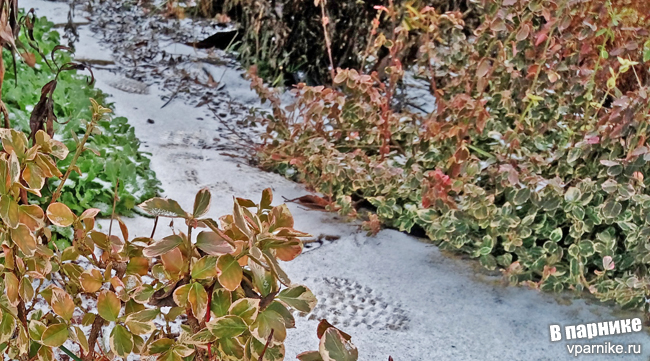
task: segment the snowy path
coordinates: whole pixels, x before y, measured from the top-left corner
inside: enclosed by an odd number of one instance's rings
[[[296,219],[296,228],[322,238],[340,238],[313,248],[284,267],[293,280],[308,285],[319,298],[319,305],[313,315],[297,319],[297,328],[289,331],[287,339],[287,360],[292,360],[298,352],[317,348],[315,330],[319,318],[326,318],[353,336],[362,361],[386,361],[390,354],[396,361],[463,360],[483,361],[498,360],[568,360],[574,358],[567,352],[566,341],[550,343],[549,324],[567,325],[630,318],[629,314],[579,300],[571,299],[571,295],[550,295],[519,287],[503,287],[500,278],[479,269],[476,263],[442,255],[436,247],[396,231],[384,230],[375,237],[368,237],[355,224],[345,223],[334,214],[302,210],[294,204],[288,204]],[[144,85],[140,92],[118,90],[128,84],[123,75],[108,70],[96,70],[97,86],[111,94],[118,115],[127,116],[147,151],[153,153],[151,165],[161,181],[165,194],[189,209],[196,193],[201,187],[209,187],[214,197],[210,216],[216,217],[231,211],[233,195],[257,200],[265,187],[273,187],[276,202],[306,194],[304,188],[283,178],[240,163],[215,146],[230,136],[207,108],[189,105],[192,94],[170,102],[163,109],[169,90],[155,84]],[[225,66],[210,65],[207,69],[218,79],[226,68],[223,85],[212,104],[221,111],[242,110],[255,104],[255,97],[237,71]],[[79,58],[112,60],[111,50],[103,48],[85,24],[80,29]],[[629,360],[649,359],[650,345],[646,332],[593,339],[589,343],[643,344],[644,356],[628,355],[619,358]],[[48,15],[53,22],[67,22],[67,4],[37,0],[23,1],[19,4],[24,7],[35,7],[38,15]],[[125,220],[134,236],[149,235],[153,220],[137,217]],[[170,51],[191,54],[194,50],[183,45],[170,44]],[[617,360],[614,355],[596,356],[585,355],[582,359]],[[162,221],[157,230],[159,237],[169,230]]]

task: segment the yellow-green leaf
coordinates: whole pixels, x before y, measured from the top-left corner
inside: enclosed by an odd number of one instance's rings
[[[47,327],[43,333],[41,338],[41,342],[45,345],[51,347],[59,347],[65,343],[69,336],[69,332],[68,328],[66,324],[55,324]]]
[[[212,334],[218,338],[231,338],[236,337],[248,330],[248,325],[238,316],[229,315],[222,317],[210,321],[206,325]]]
[[[208,307],[208,295],[203,286],[200,283],[196,282],[191,285],[188,296],[188,302],[190,303],[192,311],[195,317],[199,319],[205,317]]]
[[[34,292],[35,292],[31,282],[31,278],[29,277],[24,277],[20,280],[19,289],[19,293],[21,298],[26,302],[30,302],[34,296]]]
[[[286,286],[291,286],[291,281],[288,276],[280,266],[277,260],[272,253],[268,250],[261,251],[267,263],[270,267],[273,274],[277,277],[280,282]]]
[[[277,297],[278,299],[287,305],[294,308],[299,311],[307,313],[311,312],[316,305],[317,301],[316,297],[313,294],[306,286],[298,285],[284,289],[280,292]]]
[[[205,256],[195,262],[192,266],[191,277],[194,279],[209,279],[215,277],[217,273],[216,264],[217,258],[213,256]]]
[[[244,298],[238,300],[232,304],[229,310],[229,314],[233,315],[238,316],[244,320],[249,325],[253,323],[257,316],[259,311],[260,299]]]
[[[170,339],[166,338],[162,338],[155,341],[150,344],[148,348],[147,353],[150,355],[154,355],[163,353],[167,351],[171,348],[174,343],[174,341]]]
[[[46,327],[44,323],[40,321],[36,320],[31,320],[29,323],[28,328],[28,332],[30,337],[35,340],[41,340],[43,332],[45,331]]]
[[[273,339],[280,342],[284,341],[286,337],[286,328],[283,316],[273,310],[267,308],[260,312],[259,313],[255,322],[251,326],[252,334],[261,342],[266,342],[266,341],[273,330]]]
[[[100,316],[104,319],[112,322],[116,321],[119,315],[121,308],[121,303],[119,299],[113,292],[107,290],[103,290],[99,295],[97,301],[97,309]]]
[[[177,288],[173,293],[173,298],[176,304],[181,307],[186,307],[188,302],[189,294],[190,290],[190,286],[191,285],[187,284]]]
[[[117,324],[113,329],[110,336],[110,346],[112,351],[118,356],[125,357],[129,355],[133,349],[134,342],[133,340],[133,336],[124,326]]]
[[[2,195],[0,198],[0,216],[5,223],[11,228],[15,228],[19,225],[20,219],[20,209],[18,203],[16,202],[7,195]]]
[[[5,311],[6,312],[1,312],[2,316],[2,320],[0,323],[0,343],[3,343],[11,339],[11,338],[15,332],[16,320],[10,313]]]
[[[75,331],[73,333],[76,339],[76,340],[80,345],[84,352],[85,353],[87,353],[89,349],[88,341],[85,334],[84,333],[78,326],[74,326],[73,330]]]
[[[223,289],[224,288],[218,288],[214,290],[210,307],[213,314],[217,317],[221,317],[227,315],[230,307],[232,303],[231,297],[231,292]]]
[[[324,361],[356,361],[358,358],[358,352],[355,346],[348,340],[343,337],[336,328],[331,327],[326,330],[320,341],[319,348],[319,352]]]

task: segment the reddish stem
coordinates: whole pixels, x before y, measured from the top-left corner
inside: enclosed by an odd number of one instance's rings
[[[211,312],[210,308],[212,297],[212,287],[209,288],[208,297],[208,303],[207,301],[208,306],[205,317],[205,321],[206,323],[210,321],[211,316]],[[210,342],[207,346],[208,355],[208,359],[211,359],[211,346]]]

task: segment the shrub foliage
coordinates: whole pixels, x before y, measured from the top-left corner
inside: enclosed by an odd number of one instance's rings
[[[77,214],[59,200],[63,186],[56,189],[50,202],[43,207],[28,203],[21,194],[25,191],[38,195],[45,182],[45,178],[34,178],[36,174],[59,178],[62,185],[77,161],[89,135],[110,110],[93,101],[93,114],[84,137],[77,145],[70,168],[61,175],[55,161],[67,158],[68,150],[64,144],[49,137],[45,131],[37,130],[32,146],[23,132],[5,129],[0,130],[3,149],[0,153],[0,208],[2,247],[0,313],[0,351],[5,358],[21,360],[54,360],[64,353],[77,361],[110,360],[135,354],[165,361],[212,360],[283,360],[286,329],[294,326],[293,311],[309,313],[317,302],[308,287],[292,283],[278,261],[291,261],[301,253],[303,232],[295,230],[292,216],[286,205],[273,206],[271,189],[264,190],[259,205],[247,199],[236,199],[233,212],[216,221],[205,216],[211,205],[211,194],[206,188],[198,192],[191,212],[184,211],[177,202],[166,198],[153,198],[139,205],[143,210],[156,218],[151,237],[131,237],[125,224],[118,219],[120,234],[95,230],[95,218],[101,210],[92,208]],[[323,321],[317,330],[321,341],[319,351],[305,354],[303,360],[356,360],[357,353],[348,336]],[[158,218],[171,218],[186,224],[187,232],[176,232],[154,241]],[[63,250],[51,244],[53,227],[68,229],[74,234],[73,244]],[[205,229],[193,237],[196,228]]]
[[[325,195],[340,212],[353,215],[360,200],[373,204],[380,222],[407,232],[418,226],[442,248],[467,253],[489,269],[501,268],[513,283],[524,283],[546,290],[587,289],[598,298],[640,308],[649,296],[650,232],[648,178],[650,151],[647,144],[650,104],[648,97],[650,49],[650,24],[648,3],[617,0],[595,2],[502,0],[476,2],[481,21],[474,31],[468,31],[461,12],[440,12],[431,7],[410,5],[377,7],[378,21],[373,24],[363,65],[357,68],[337,69],[333,87],[297,85],[295,103],[285,108],[253,73],[253,87],[272,104],[272,113],[259,115],[269,132],[260,152],[261,164],[304,182]],[[407,106],[399,94],[406,74],[426,83],[436,102],[432,113]],[[417,56],[410,58],[404,55],[416,44]],[[377,63],[388,48],[386,67]]]

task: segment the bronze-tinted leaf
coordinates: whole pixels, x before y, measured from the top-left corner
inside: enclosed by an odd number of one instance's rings
[[[13,307],[17,306],[20,301],[19,288],[19,281],[13,273],[9,272],[5,272],[4,274],[5,288],[5,292],[7,296],[9,302]]]
[[[188,216],[187,212],[185,212],[177,202],[173,200],[165,198],[153,198],[146,201],[138,206],[147,213],[153,216],[160,217],[172,217],[187,218]]]
[[[29,257],[33,256],[37,246],[36,238],[29,229],[28,227],[23,224],[19,224],[15,229],[11,230],[11,239],[18,247],[25,256]]]
[[[210,207],[211,200],[211,196],[210,192],[208,188],[203,188],[196,194],[193,210],[193,218],[199,218],[205,215],[208,211]]]
[[[62,318],[67,321],[71,320],[75,309],[75,305],[70,295],[62,289],[57,287],[53,287],[52,290],[51,301],[50,303],[53,311]]]
[[[271,205],[273,200],[273,196],[271,188],[267,188],[263,190],[260,204],[260,208],[265,209],[272,209]]]
[[[155,243],[147,247],[143,250],[143,254],[147,257],[156,257],[166,253],[179,246],[183,242],[183,238],[178,235],[170,235]]]
[[[100,271],[96,269],[91,269],[83,272],[79,279],[82,287],[85,292],[92,293],[96,292],[102,288],[103,282],[103,277]]]
[[[26,226],[33,232],[41,229],[44,225],[44,221],[45,215],[41,207],[37,205],[19,205],[19,221]]]
[[[228,290],[232,291],[236,290],[241,282],[243,273],[241,267],[235,258],[231,254],[227,254],[219,257],[217,263],[217,267],[218,279],[222,286]]]
[[[49,220],[54,224],[61,227],[67,227],[73,224],[76,218],[73,212],[63,203],[56,202],[49,205],[46,213]]]
[[[272,230],[279,228],[293,228],[294,224],[293,218],[286,204],[281,205],[277,206],[272,209],[272,213],[275,219],[275,221],[273,225]]]
[[[184,267],[188,267],[185,263],[185,258],[179,248],[176,247],[170,251],[165,253],[161,256],[161,260],[164,268],[168,273],[174,277],[183,271]]]
[[[196,247],[197,247],[208,254],[217,256],[225,254],[232,253],[234,249],[223,237],[218,234],[214,232],[206,231],[201,231],[197,236],[196,243]]]
[[[149,270],[149,259],[144,257],[131,257],[127,265],[126,274],[136,274],[142,276],[147,275]]]

